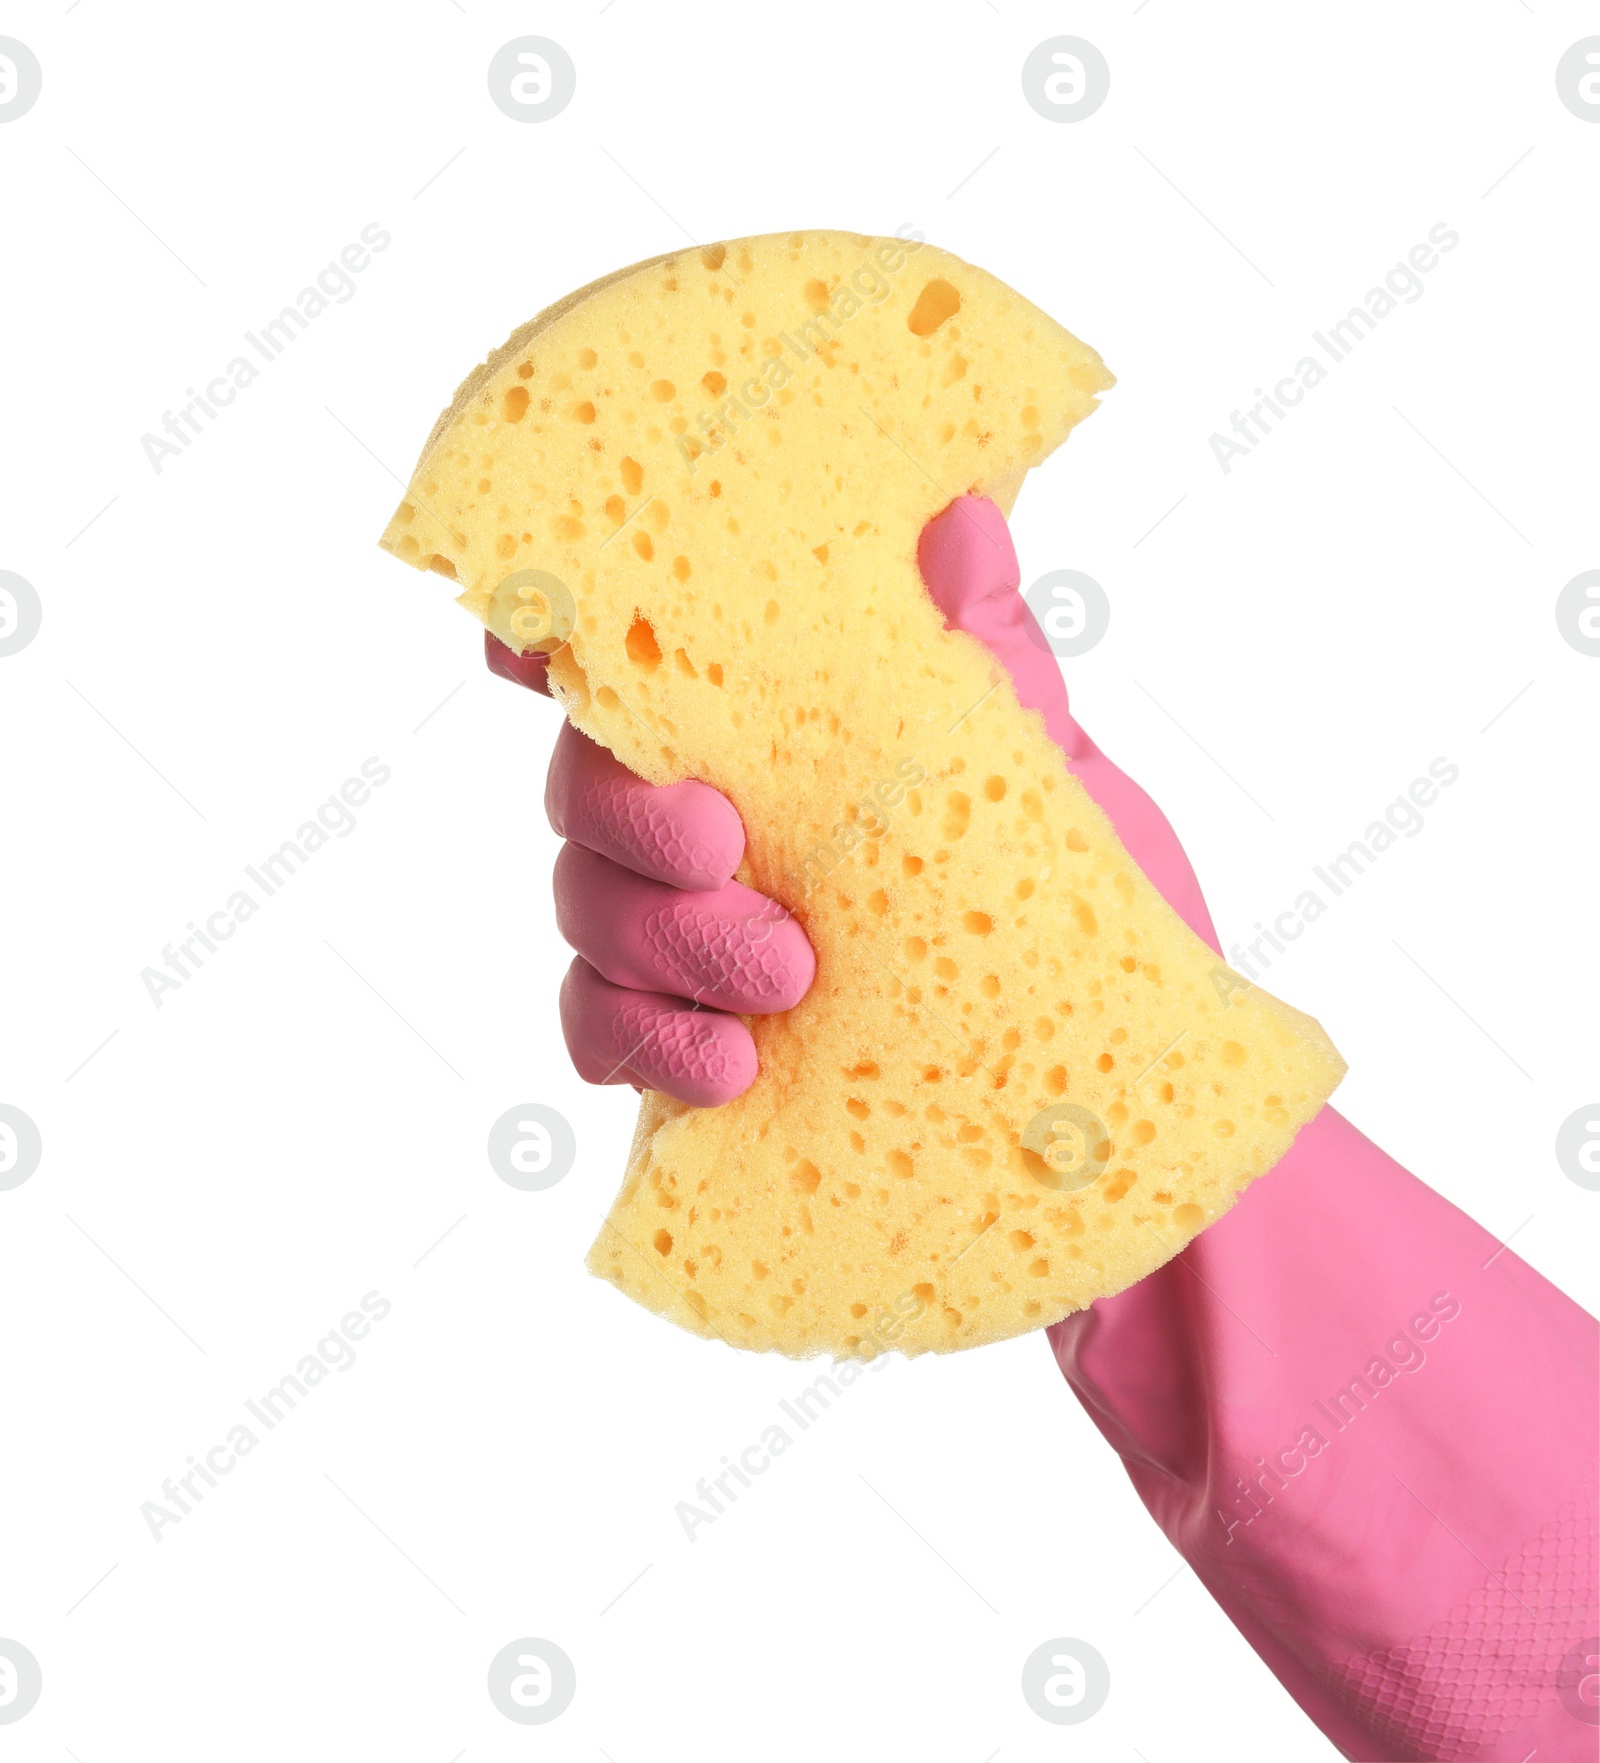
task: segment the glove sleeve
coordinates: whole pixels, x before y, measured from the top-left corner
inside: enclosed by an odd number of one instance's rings
[[[1289,1154],[1179,1256],[1131,1289],[1064,1320],[1048,1332],[1061,1372],[1124,1464],[1148,1510],[1234,1623],[1319,1728],[1348,1757],[1381,1763],[1404,1758],[1569,1763],[1596,1758],[1596,1483],[1600,1363],[1594,1319],[1327,1107],[1300,1134]],[[918,561],[947,622],[986,643],[1146,873],[1195,932],[1219,947],[1197,880],[1172,829],[1150,798],[1101,754],[1070,715],[1059,668],[1019,594],[1016,560],[998,508],[974,500],[952,505],[925,532]]]

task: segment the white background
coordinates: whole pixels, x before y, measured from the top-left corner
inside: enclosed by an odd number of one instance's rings
[[[12,4],[0,24],[40,58],[43,98],[0,135],[4,326],[1,564],[36,585],[43,632],[0,668],[6,888],[0,1096],[39,1123],[44,1163],[0,1203],[0,1627],[42,1661],[44,1697],[0,1742],[17,1759],[216,1758],[806,1758],[1292,1760],[1332,1755],[1150,1523],[1038,1338],[872,1373],[693,1544],[673,1513],[815,1373],[678,1334],[581,1269],[621,1171],[634,1099],[579,1084],[561,1051],[542,783],[556,712],[482,672],[477,625],[374,545],[436,412],[479,356],[543,304],[609,269],[688,242],[811,225],[890,233],[903,222],[996,273],[1101,349],[1121,384],[1023,493],[1014,525],[1025,574],[1085,569],[1111,597],[1111,634],[1067,674],[1084,725],[1170,812],[1229,941],[1277,911],[1441,754],[1462,778],[1282,960],[1266,983],[1325,1023],[1352,1067],[1337,1103],[1388,1150],[1593,1308],[1596,1205],[1554,1162],[1557,1125],[1596,1093],[1596,696],[1600,667],[1560,639],[1554,597],[1596,554],[1595,189],[1600,135],[1557,102],[1556,59],[1600,18],[1561,0],[1323,7],[1138,5],[504,6],[482,0],[171,7]],[[338,838],[158,1010],[139,975],[374,754],[394,773]],[[1268,441],[1224,475],[1207,442],[1441,221],[1462,242]],[[394,1312],[192,1515],[153,1540],[139,1510],[372,1289]],[[183,456],[154,473],[139,443],[372,221],[393,245]],[[577,1663],[578,1698],[550,1727],[509,1725],[484,1692],[490,1656],[525,1634],[555,1639]],[[1086,1726],[1045,1726],[1018,1693],[1021,1660],[1055,1635],[1083,1636],[1110,1661],[1111,1699]],[[580,1141],[576,1170],[546,1194],[513,1192],[486,1163],[489,1124],[528,1100],[560,1108]],[[563,43],[579,70],[571,108],[537,127],[507,120],[486,94],[492,52],[528,31]],[[1052,125],[1022,100],[1023,56],[1060,31],[1090,38],[1111,64],[1111,97],[1092,119]]]

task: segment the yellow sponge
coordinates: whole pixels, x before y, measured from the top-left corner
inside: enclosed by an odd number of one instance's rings
[[[654,1312],[740,1347],[858,1357],[967,1347],[1039,1327],[1135,1281],[1168,1259],[1282,1155],[1343,1074],[1342,1062],[1316,1024],[1230,974],[1164,903],[981,645],[944,627],[919,578],[915,547],[924,522],[963,492],[1011,503],[1023,473],[1057,446],[1112,381],[1096,354],[994,277],[922,242],[810,231],[761,237],[661,257],[596,283],[534,319],[468,379],[435,430],[383,545],[458,582],[461,603],[515,650],[556,647],[550,678],[571,720],[652,782],[700,777],[730,796],[748,831],[742,880],[782,901],[804,924],[818,955],[813,991],[789,1014],[750,1020],[762,1067],[753,1088],[726,1107],[699,1111],[647,1094],[622,1188],[589,1265]],[[506,792],[526,801],[530,779],[512,774]]]

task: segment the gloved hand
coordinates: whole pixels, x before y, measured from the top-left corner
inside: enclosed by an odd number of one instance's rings
[[[554,868],[557,927],[577,953],[560,990],[563,1033],[576,1069],[586,1081],[650,1087],[695,1106],[717,1106],[744,1091],[757,1075],[755,1045],[739,1014],[776,1013],[798,1004],[814,978],[815,957],[800,925],[778,903],[731,879],[743,855],[744,833],[737,812],[721,793],[696,781],[653,788],[570,724],[562,725],[547,778],[544,806],[552,826],[567,841]],[[491,670],[549,696],[544,656],[518,656],[486,631],[486,658]]]
[[[1049,1333],[1059,1365],[1163,1529],[1257,1651],[1331,1741],[1353,1759],[1574,1760],[1594,1756],[1596,1334],[1591,1318],[1327,1107],[1303,1130],[1288,1156],[1181,1255],[1136,1286],[1056,1325]],[[651,899],[676,925],[675,967],[641,963],[639,916],[615,921],[557,902],[564,932],[612,982],[567,976],[562,1017],[580,1072],[595,1076],[628,1034],[665,1024],[718,1068],[700,1092],[724,1100],[751,1081],[754,1057],[732,1019],[690,1015],[676,999],[619,987],[721,971],[686,906],[730,874],[738,854],[715,792],[687,783],[658,819],[647,804],[663,796],[587,754],[553,764],[550,805],[556,828],[629,870],[690,891]],[[1059,670],[1018,592],[1019,570],[1004,519],[993,505],[966,497],[928,524],[918,549],[923,578],[947,622],[986,643],[1168,903],[1214,948],[1218,946],[1197,881],[1169,824],[1148,797],[1103,756],[1071,717]],[[537,687],[543,666],[490,642],[490,667]],[[781,973],[790,1003],[803,994],[811,971],[787,939]],[[742,961],[750,936],[712,912],[712,933]],[[637,1050],[618,1069],[683,1095],[644,1071],[670,1062]],[[665,845],[677,866],[652,869]]]

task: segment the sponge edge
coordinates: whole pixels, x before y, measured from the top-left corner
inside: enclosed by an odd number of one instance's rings
[[[739,879],[779,900],[804,923],[819,960],[812,992],[786,1015],[749,1019],[761,1075],[736,1102],[704,1111],[646,1095],[622,1189],[590,1255],[591,1269],[680,1326],[742,1347],[857,1357],[963,1348],[1039,1327],[1135,1281],[1170,1257],[1279,1159],[1343,1074],[1343,1064],[1316,1024],[1230,973],[1162,901],[984,648],[942,624],[917,575],[916,542],[927,520],[960,493],[1003,502],[1112,383],[1097,355],[994,277],[918,242],[815,231],[750,239],[648,261],[550,308],[470,377],[441,421],[382,543],[405,560],[455,579],[462,604],[514,649],[551,649],[550,682],[572,721],[653,783],[702,778],[734,801],[748,837]]]

